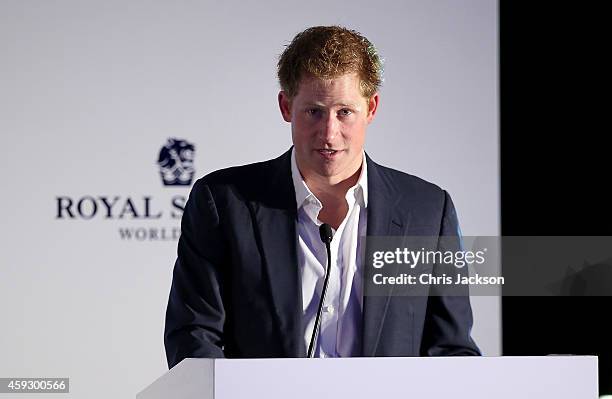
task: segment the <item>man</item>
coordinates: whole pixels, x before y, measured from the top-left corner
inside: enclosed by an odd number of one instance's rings
[[[316,357],[478,355],[479,351],[470,337],[472,315],[468,296],[445,297],[369,296],[364,291],[363,236],[458,235],[458,222],[452,201],[445,191],[419,178],[375,164],[363,151],[366,129],[374,118],[379,102],[382,67],[377,51],[368,40],[356,32],[339,27],[312,27],[298,34],[280,57],[277,70],[281,87],[278,100],[283,119],[291,123],[293,147],[277,159],[213,172],[195,183],[185,208],[166,320],[165,343],[169,368],[187,357],[304,357],[311,338],[321,294],[327,259],[325,247],[319,238],[319,226],[325,222],[333,228],[331,273],[315,349]]]

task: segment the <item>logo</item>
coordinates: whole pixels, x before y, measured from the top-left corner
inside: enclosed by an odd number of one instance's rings
[[[164,186],[190,186],[195,172],[193,165],[195,146],[187,141],[176,138],[169,138],[160,151],[158,159],[159,170]]]
[[[55,220],[75,220],[86,221],[89,226],[100,226],[100,223],[112,225],[117,230],[119,239],[127,241],[176,241],[180,236],[180,222],[187,199],[185,191],[191,184],[195,173],[194,160],[195,145],[186,140],[175,138],[169,138],[159,152],[157,162],[163,185],[156,184],[150,189],[154,192],[118,192],[106,189],[100,193],[78,193],[74,195],[55,195]],[[132,171],[140,170],[148,175],[151,169],[128,168]],[[151,154],[142,156],[140,160],[150,159]],[[167,190],[161,187],[176,187],[176,190]],[[132,178],[138,179],[137,175]]]

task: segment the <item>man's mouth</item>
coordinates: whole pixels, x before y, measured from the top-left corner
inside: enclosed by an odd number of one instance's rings
[[[343,150],[333,149],[319,149],[315,151],[324,159],[327,160],[334,160],[342,151]]]

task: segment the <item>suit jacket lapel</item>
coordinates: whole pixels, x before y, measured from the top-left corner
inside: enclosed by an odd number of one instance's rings
[[[409,216],[403,216],[396,206],[400,198],[400,193],[393,185],[391,180],[385,174],[381,167],[372,161],[366,153],[366,159],[368,164],[367,236],[400,236],[406,230]],[[367,285],[364,281],[363,316],[363,329],[362,352],[363,356],[375,356],[388,306],[393,292],[393,285],[385,285],[386,295],[382,296],[370,296],[366,290]],[[371,278],[371,268],[365,266],[364,271],[364,279]]]
[[[261,248],[272,298],[274,313],[277,320],[280,334],[286,355],[292,357],[303,357],[305,353],[304,343],[302,333],[302,311],[301,284],[298,269],[295,222],[297,215],[295,193],[291,177],[290,160],[290,150],[272,162],[270,174],[262,177],[265,195],[262,201],[255,201],[250,204],[258,231],[259,244]]]

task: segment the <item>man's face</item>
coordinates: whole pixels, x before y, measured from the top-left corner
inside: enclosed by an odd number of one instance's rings
[[[378,104],[378,93],[368,99],[364,98],[359,87],[360,80],[356,74],[347,74],[336,78],[325,80],[310,77],[302,79],[298,92],[292,100],[283,92],[279,92],[279,104],[285,121],[291,122],[293,141],[297,163],[305,180],[322,178],[330,184],[336,184],[352,176],[359,170],[363,157],[362,153],[367,125],[372,121]]]

